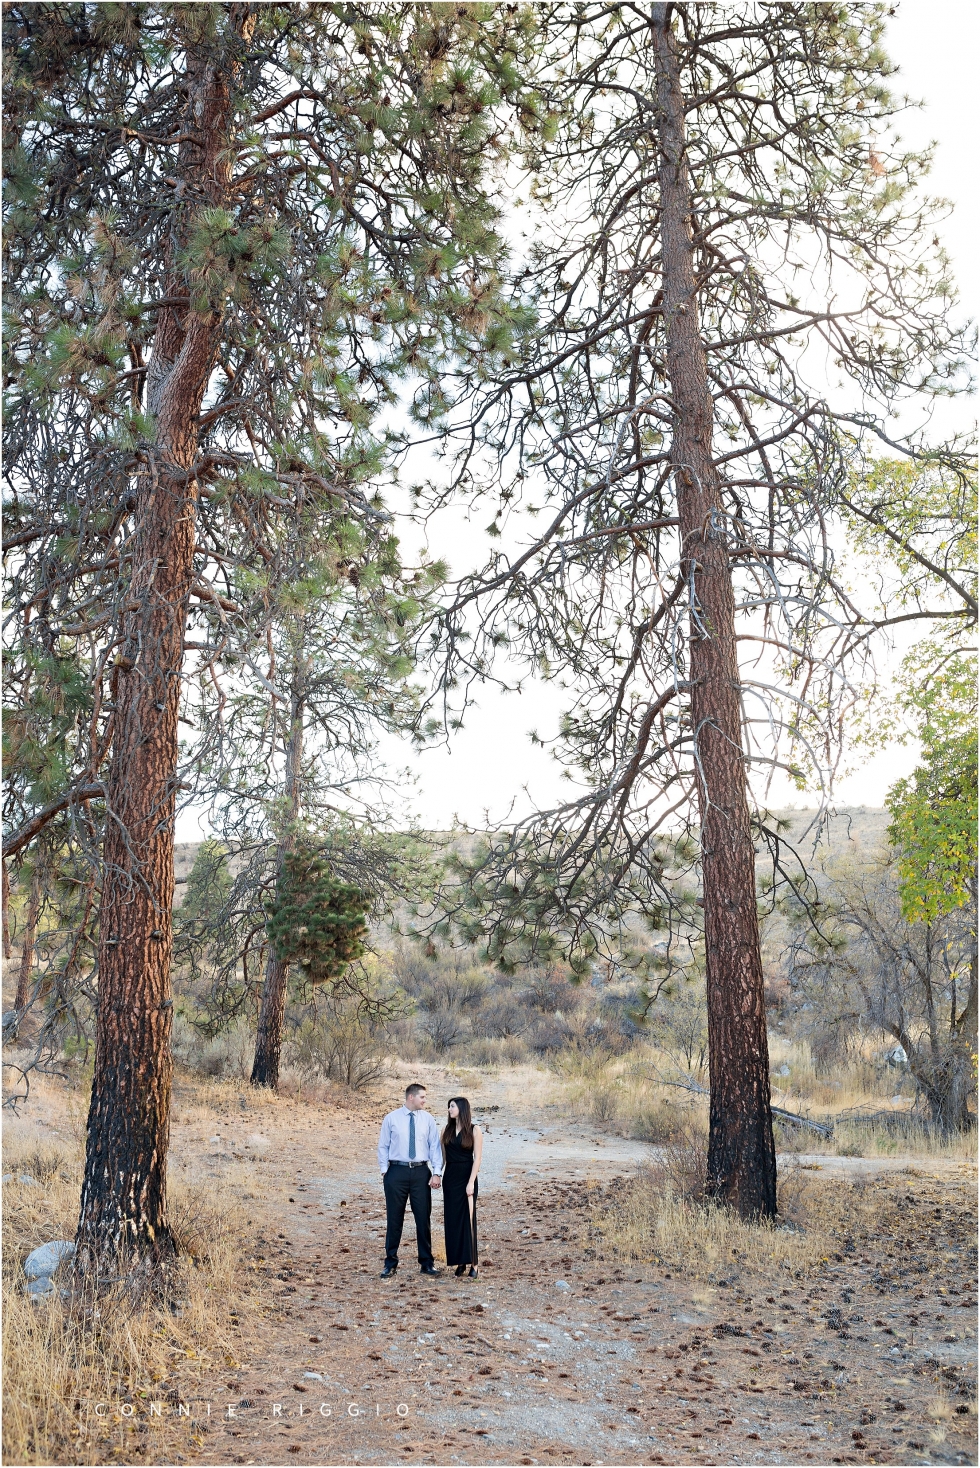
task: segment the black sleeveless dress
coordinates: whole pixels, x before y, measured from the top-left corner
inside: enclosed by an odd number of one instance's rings
[[[444,1143],[446,1161],[443,1179],[445,1243],[447,1266],[478,1265],[478,1252],[476,1208],[479,1182],[475,1179],[473,1200],[467,1197],[466,1190],[473,1164],[473,1148],[465,1149],[457,1138]]]

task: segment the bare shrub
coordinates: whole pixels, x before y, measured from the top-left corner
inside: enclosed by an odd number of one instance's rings
[[[292,1033],[284,1046],[284,1061],[306,1081],[329,1080],[338,1082],[356,1091],[362,1090],[381,1078],[385,1071],[387,1040],[385,1029],[373,1023],[357,1003],[339,996],[314,1017],[305,1019]]]
[[[247,1078],[250,1071],[254,1041],[254,1024],[243,1016],[215,1035],[209,1036],[189,1020],[185,1014],[177,1013],[174,1022],[172,1044],[175,1061],[197,1074],[218,1079]]]
[[[549,1066],[564,1080],[579,1086],[592,1084],[604,1077],[610,1068],[613,1057],[610,1052],[600,1045],[591,1043],[591,1037],[579,1033],[573,1035],[568,1044],[561,1050],[548,1057]]]
[[[625,1134],[633,1139],[661,1145],[675,1137],[679,1125],[677,1108],[662,1098],[644,1099],[634,1106],[623,1104],[622,1115]]]
[[[545,967],[528,969],[523,975],[519,997],[521,1003],[547,1014],[566,1012],[577,1006],[579,996],[573,991],[566,968],[560,964]]]
[[[477,1066],[489,1068],[521,1064],[528,1059],[528,1048],[521,1037],[512,1036],[498,1039],[477,1038],[471,1041],[466,1048],[466,1055],[469,1063]]]
[[[707,1133],[689,1127],[664,1142],[659,1162],[653,1166],[661,1172],[663,1189],[687,1201],[698,1204],[704,1202],[707,1176],[707,1158],[708,1142]]]
[[[600,1124],[605,1124],[615,1119],[619,1110],[619,1099],[615,1083],[598,1083],[588,1094],[589,1111],[593,1120]]]
[[[676,1070],[685,1072],[700,1081],[705,1077],[707,1066],[707,1007],[703,981],[699,979],[685,984],[654,1012],[649,1029],[650,1037]]]
[[[459,1045],[466,1035],[466,1026],[462,1015],[458,1010],[442,1007],[437,1009],[423,1010],[418,1013],[416,1021],[417,1028],[438,1054]]]
[[[542,1055],[560,1050],[570,1043],[574,1035],[574,1031],[565,1015],[561,1013],[538,1015],[527,1036],[529,1046],[538,1053]]]
[[[524,1034],[529,1028],[532,1022],[532,1015],[511,995],[507,994],[500,997],[493,1002],[480,1008],[473,1017],[472,1023],[473,1033],[484,1038],[499,1038],[503,1039]]]
[[[66,1182],[70,1179],[71,1160],[63,1149],[35,1147],[19,1154],[17,1165],[21,1175],[29,1176],[47,1188],[57,1177]]]
[[[214,1261],[218,1252],[226,1245],[240,1239],[241,1216],[236,1208],[216,1207],[212,1185],[184,1183],[171,1190],[169,1210],[171,1230],[180,1255],[196,1261]]]

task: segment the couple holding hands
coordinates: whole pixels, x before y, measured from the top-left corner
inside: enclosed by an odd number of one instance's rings
[[[432,1191],[442,1186],[447,1265],[455,1267],[456,1276],[478,1277],[476,1205],[483,1139],[480,1127],[473,1125],[470,1104],[464,1096],[449,1100],[448,1120],[441,1137],[434,1117],[426,1111],[426,1088],[419,1083],[407,1087],[404,1105],[383,1118],[378,1147],[378,1159],[384,1186],[387,1219],[385,1264],[381,1277],[388,1278],[396,1272],[406,1204],[410,1202],[416,1225],[419,1263],[422,1275],[438,1276],[432,1252],[430,1220]]]

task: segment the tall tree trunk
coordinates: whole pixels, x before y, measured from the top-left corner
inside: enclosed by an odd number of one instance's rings
[[[709,1195],[734,1207],[742,1217],[772,1217],[776,1210],[776,1165],[771,1113],[763,972],[756,900],[754,848],[748,806],[735,635],[734,593],[719,478],[713,459],[713,409],[699,324],[695,281],[691,187],[686,152],[684,100],[676,44],[667,20],[668,5],[652,5],[651,30],[656,82],[664,314],[667,334],[667,366],[673,403],[672,461],[675,466],[683,561],[691,590],[690,670],[694,748],[699,799],[707,982],[711,1097],[707,1187]]]
[[[975,946],[971,955],[969,984],[966,1003],[963,1010],[956,1019],[954,1027],[957,1033],[968,1047],[975,1051],[977,1047],[978,1029],[978,956]]]
[[[256,1045],[251,1078],[252,1084],[278,1089],[282,1039],[287,988],[288,966],[278,955],[270,942],[256,1037]],[[294,664],[291,693],[290,732],[285,771],[285,794],[288,811],[288,822],[277,852],[277,873],[281,872],[284,859],[295,846],[299,820],[305,708],[304,687],[306,669],[302,646]]]
[[[41,901],[41,876],[38,860],[33,864],[26,914],[14,1008],[20,1015],[27,1007],[30,996],[30,977],[33,966],[37,928]]]
[[[2,861],[2,954],[4,962],[9,962],[12,956],[10,932],[9,910],[10,890],[9,874],[6,857]]]
[[[976,1088],[975,1082],[978,1024],[978,956],[975,941],[971,954],[968,992],[963,1011],[955,1017],[952,1029],[953,1052],[956,1081],[952,1120],[954,1129],[961,1132],[973,1130],[977,1124],[977,1117],[970,1104]]]
[[[171,305],[160,312],[147,379],[147,408],[157,424],[152,461],[137,481],[132,576],[123,650],[116,663],[114,739],[109,773],[100,932],[95,1061],[77,1242],[77,1266],[83,1273],[114,1269],[121,1254],[160,1259],[174,1251],[165,1208],[172,1069],[171,961],[178,714],[184,631],[193,577],[197,484],[192,470],[197,456],[197,420],[217,352],[221,304],[206,312]],[[231,173],[227,145],[234,60],[222,38],[206,41],[191,33],[196,7],[188,7],[186,140],[180,146],[181,204],[175,205],[173,258],[161,293],[169,298],[187,295],[176,257],[199,208],[225,202]],[[231,6],[232,24],[243,31],[252,24],[245,6]]]

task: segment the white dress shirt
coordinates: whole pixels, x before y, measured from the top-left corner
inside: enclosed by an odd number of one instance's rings
[[[378,1146],[378,1164],[383,1176],[386,1172],[390,1162],[428,1162],[433,1175],[442,1176],[443,1163],[439,1130],[434,1117],[424,1110],[409,1111],[408,1107],[403,1106],[383,1117]],[[409,1159],[409,1116],[415,1117],[415,1159]]]

